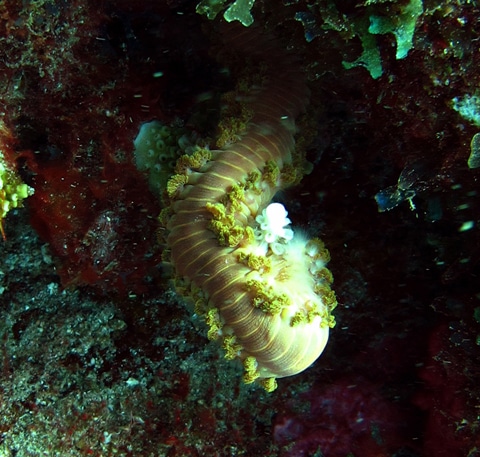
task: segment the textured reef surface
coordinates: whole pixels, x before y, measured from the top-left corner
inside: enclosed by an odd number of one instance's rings
[[[480,38],[480,9],[474,1],[391,0],[115,0],[5,0],[0,3],[0,358],[0,457],[97,456],[465,457],[480,457]],[[260,355],[272,340],[254,340],[261,330],[236,329],[228,314],[231,301],[214,302],[209,272],[184,261],[187,246],[176,252],[170,231],[183,240],[176,213],[191,210],[192,228],[200,221],[203,232],[191,237],[193,245],[203,243],[204,233],[232,257],[196,257],[201,264],[239,262],[247,280],[235,297],[252,297],[256,314],[279,321],[275,336],[282,341],[282,327],[302,329],[313,323],[330,339],[318,361],[294,376],[280,377]],[[237,180],[218,151],[264,159]],[[209,192],[222,194],[202,213],[181,202],[203,198],[198,182]],[[286,259],[308,263],[305,268],[286,266]],[[303,306],[292,308],[291,295],[301,299]],[[212,169],[217,181],[201,180]],[[297,292],[304,283],[313,291],[306,294]],[[266,208],[273,194],[276,202],[281,204]],[[246,141],[255,133],[259,144]],[[204,272],[199,280],[190,270]]]

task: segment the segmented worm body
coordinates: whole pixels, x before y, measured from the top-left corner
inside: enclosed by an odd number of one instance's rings
[[[177,174],[170,179],[168,192],[172,199],[168,224],[169,233],[167,243],[171,251],[171,261],[184,290],[195,300],[197,312],[203,314],[210,329],[208,337],[220,340],[228,358],[238,358],[244,363],[246,383],[258,378],[269,391],[276,387],[275,379],[296,374],[311,365],[322,352],[327,342],[329,329],[334,323],[331,312],[337,302],[330,288],[331,275],[325,264],[328,260],[328,253],[320,240],[296,235],[290,240],[280,239],[270,244],[262,231],[270,223],[264,210],[277,192],[301,178],[303,168],[295,161],[295,119],[305,111],[309,98],[305,77],[295,59],[284,50],[279,50],[274,40],[262,37],[261,32],[235,28],[235,33],[228,29],[224,39],[226,47],[265,67],[258,73],[262,83],[250,83],[247,90],[237,89],[233,101],[244,114],[245,121],[237,132],[217,150],[199,151],[191,157],[181,159],[177,165]]]

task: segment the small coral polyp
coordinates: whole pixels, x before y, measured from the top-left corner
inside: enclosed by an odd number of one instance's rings
[[[262,214],[257,216],[256,219],[260,226],[255,232],[255,237],[265,249],[270,248],[274,253],[279,254],[283,253],[284,251],[283,243],[290,241],[293,237],[293,230],[286,228],[291,222],[287,217],[287,212],[283,205],[279,203],[272,203],[267,208],[262,211]]]
[[[309,96],[304,76],[293,57],[278,50],[272,38],[262,36],[258,29],[246,31],[232,26],[225,26],[224,45],[254,60],[265,63],[266,71],[263,90],[254,89],[251,94],[240,93],[241,89],[230,99],[243,100],[244,107],[251,115],[243,131],[236,131],[234,136],[220,130],[219,134],[237,138],[237,142],[227,142],[219,149],[201,153],[201,160],[182,158],[167,186],[167,192],[171,200],[167,218],[164,212],[162,217],[169,232],[167,240],[179,290],[193,298],[196,312],[203,315],[209,328],[208,338],[220,340],[227,359],[240,359],[244,367],[244,382],[251,383],[258,380],[268,392],[276,389],[276,378],[294,375],[308,368],[323,352],[334,320],[331,313],[337,303],[331,287],[332,275],[326,267],[330,255],[319,239],[308,240],[289,228],[290,220],[283,205],[270,202],[276,193],[301,179],[304,169],[302,157],[295,147],[295,119],[305,110]]]

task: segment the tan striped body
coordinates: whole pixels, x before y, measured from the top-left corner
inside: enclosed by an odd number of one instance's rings
[[[309,93],[302,72],[291,57],[285,57],[268,39],[263,45],[258,45],[258,34],[244,28],[234,36],[230,35],[225,41],[227,46],[237,46],[239,52],[248,53],[249,58],[266,59],[269,67],[264,87],[255,93],[244,102],[253,113],[246,130],[238,141],[212,153],[211,159],[198,169],[188,171],[188,182],[179,191],[171,206],[173,214],[168,223],[168,244],[177,277],[183,279],[192,289],[200,289],[207,309],[217,310],[220,324],[219,337],[234,336],[238,349],[236,356],[247,363],[255,358],[254,377],[273,378],[292,375],[306,369],[323,352],[328,336],[327,319],[330,309],[322,304],[321,287],[330,292],[328,281],[322,281],[317,274],[311,274],[314,258],[306,254],[290,252],[287,256],[279,256],[270,252],[266,255],[272,266],[270,271],[255,269],[244,261],[245,253],[256,252],[251,237],[244,236],[237,245],[221,245],[218,235],[212,228],[212,211],[207,208],[209,204],[222,203],[228,208],[228,195],[236,184],[244,189],[241,198],[234,201],[239,207],[231,211],[238,226],[256,227],[255,218],[270,202],[276,192],[286,185],[281,176],[274,182],[261,178],[252,188],[245,184],[252,175],[264,175],[267,162],[274,162],[280,171],[291,163],[294,150],[294,120],[305,110]],[[292,304],[278,313],[267,312],[252,305],[256,292],[246,282],[252,278],[261,282],[274,293],[284,290]],[[292,326],[292,317],[295,312],[313,310],[306,321]],[[301,251],[308,242],[300,239],[294,251]],[[289,260],[294,261],[295,266],[288,265]]]

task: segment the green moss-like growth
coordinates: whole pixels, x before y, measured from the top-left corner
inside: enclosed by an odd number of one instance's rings
[[[177,161],[175,168],[175,172],[179,174],[183,174],[188,173],[189,170],[198,170],[204,165],[211,159],[212,155],[211,151],[209,149],[197,147],[191,154],[185,154],[180,157]]]
[[[251,25],[254,21],[253,17],[250,12],[250,11],[254,4],[255,0],[235,0],[224,13],[224,17],[227,22],[231,22],[237,20],[245,26],[247,27]]]
[[[368,32],[368,24],[364,18],[358,22],[356,26],[356,30],[360,39],[362,46],[362,54],[355,60],[351,62],[343,61],[342,63],[345,69],[350,69],[359,66],[365,67],[368,71],[373,79],[379,78],[383,72],[380,51],[377,46],[375,36]]]
[[[262,385],[266,392],[270,393],[274,391],[278,386],[277,382],[275,378],[265,378],[261,380],[260,383]]]
[[[177,196],[181,191],[183,189],[184,185],[188,183],[188,176],[181,174],[176,174],[169,178],[166,187],[168,197],[173,198]]]
[[[397,46],[396,53],[396,59],[404,59],[413,45],[413,37],[417,21],[420,16],[423,12],[423,5],[422,0],[411,0],[409,3],[400,9],[399,14],[391,14],[387,16],[370,15],[370,26],[368,30],[370,34],[385,34],[392,33],[395,37]]]
[[[279,314],[282,310],[290,305],[289,297],[285,294],[281,293],[276,293],[272,286],[270,286],[255,279],[251,279],[246,282],[248,291],[253,294],[252,305],[257,308],[268,314],[273,315]]]
[[[196,6],[196,12],[203,15],[207,16],[208,19],[213,20],[221,11],[225,9],[225,5],[229,5],[224,14],[224,18],[227,22],[238,21],[248,28],[254,21],[254,19],[250,12],[254,4],[255,0],[236,0],[232,2],[227,2],[227,0],[203,0]]]
[[[234,360],[239,354],[243,348],[242,347],[236,340],[236,337],[233,335],[226,335],[223,340],[223,342],[222,346],[225,351],[225,358],[228,360]]]
[[[22,201],[30,195],[33,194],[33,189],[21,181],[21,180],[17,173],[6,163],[0,144],[0,231],[3,237],[3,220],[9,211],[22,205]]]
[[[375,79],[381,76],[383,72],[380,53],[374,36],[379,34],[383,35],[392,33],[395,37],[397,46],[396,53],[396,59],[404,59],[413,45],[413,38],[417,22],[420,16],[423,12],[423,5],[422,0],[410,0],[406,5],[400,6],[395,5],[395,2],[389,2],[388,7],[373,10],[371,7],[367,8],[367,14],[357,21],[353,22],[353,28],[361,41],[363,50],[361,56],[353,62],[343,62],[344,67],[348,69],[357,66],[364,66],[370,72],[371,76]]]
[[[260,375],[257,370],[258,365],[256,360],[254,356],[249,356],[244,359],[243,363],[245,372],[244,373],[244,383],[249,384],[253,382],[260,377]]]
[[[203,0],[197,4],[196,11],[199,14],[205,15],[208,19],[212,20],[225,8],[226,0]]]
[[[407,0],[403,1],[389,0],[370,0],[359,2],[355,15],[341,13],[334,2],[330,0],[319,0],[307,11],[298,11],[293,18],[303,24],[306,42],[310,42],[316,38],[323,35],[322,30],[332,30],[340,34],[343,40],[349,41],[355,38],[360,40],[362,47],[361,55],[353,61],[342,61],[343,66],[348,69],[358,66],[365,67],[375,80],[383,74],[381,55],[375,35],[393,34],[396,41],[396,59],[404,59],[413,45],[413,39],[417,23],[423,12],[423,0]]]
[[[205,317],[205,321],[209,328],[207,335],[208,339],[212,341],[218,339],[219,335],[223,325],[220,320],[218,309],[212,308],[206,312]]]

